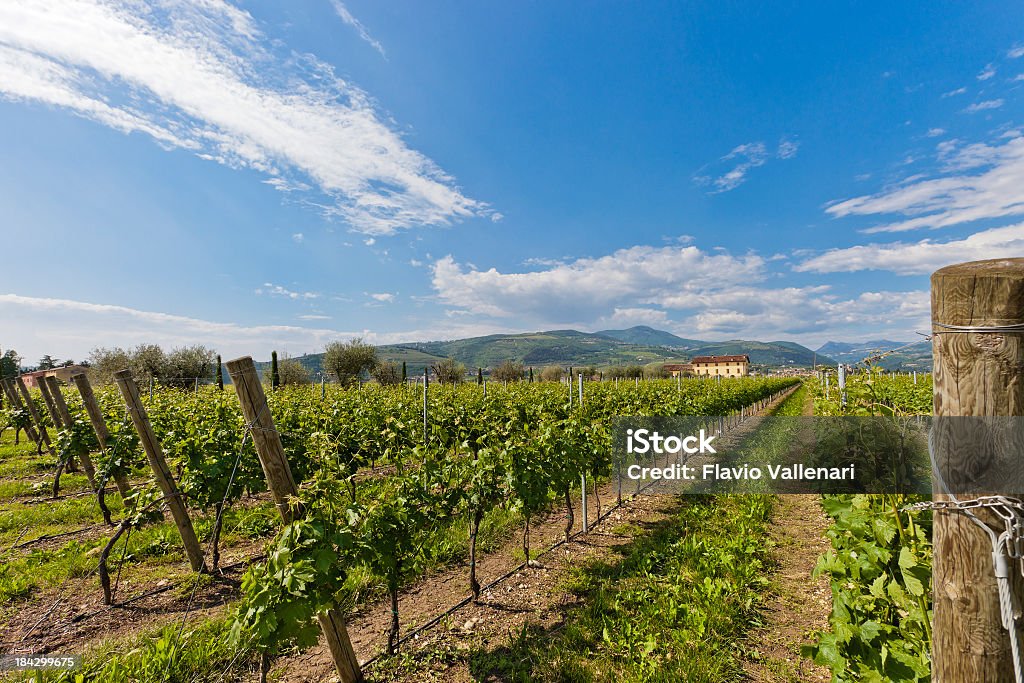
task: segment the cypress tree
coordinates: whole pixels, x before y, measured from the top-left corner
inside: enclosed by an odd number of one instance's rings
[[[483,377],[482,368],[478,368],[478,385],[482,385],[483,383]]]
[[[401,374],[403,385],[406,381],[407,377],[407,368],[406,361],[403,361],[402,366],[402,376]]]
[[[534,376],[533,369],[531,366],[529,369],[529,381],[531,384],[534,380]]]
[[[217,361],[216,376],[218,388],[222,392],[224,388],[223,378],[222,363],[221,356],[219,353],[217,356]]]
[[[271,379],[272,389],[276,391],[278,388],[280,383],[280,379],[278,365],[278,358],[276,350],[272,351],[271,366]]]

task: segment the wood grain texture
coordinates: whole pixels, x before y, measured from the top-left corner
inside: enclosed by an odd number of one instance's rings
[[[125,402],[139,438],[157,482],[166,499],[166,503],[181,537],[186,554],[194,571],[201,572],[206,570],[202,549],[197,538],[192,522],[163,454],[162,448],[153,430],[144,406],[140,398],[137,386],[129,370],[115,372],[114,379]]]
[[[934,598],[933,680],[937,683],[1008,683],[1015,680],[1008,632],[1002,628],[996,583],[993,575],[992,550],[988,536],[963,514],[935,513],[933,532],[934,556],[933,594]],[[966,416],[1024,416],[1024,335],[1020,332],[950,332],[937,325],[933,328],[934,413],[937,417]],[[948,325],[996,326],[1024,323],[1024,259],[1001,259],[948,266],[934,273],[931,280],[932,322]],[[949,476],[951,490],[990,469],[1000,449],[994,448],[991,436],[981,424],[971,429],[953,429],[939,421],[934,443],[937,455]],[[1022,582],[1018,573],[1013,581],[1016,594],[1022,596]],[[992,514],[978,514],[984,521],[994,521]],[[944,491],[936,490],[936,498],[945,498]]]
[[[260,379],[251,357],[243,357],[229,361],[225,364],[239,398],[246,424],[250,426],[250,433],[271,491],[283,520],[288,523],[303,511],[297,502],[298,490],[272,417]],[[339,609],[332,607],[317,617],[342,683],[358,683],[364,679],[353,649],[342,613]]]
[[[74,421],[64,397],[58,379],[53,376],[41,378],[42,384],[48,387],[51,399],[65,429],[72,429]],[[93,489],[97,488],[95,467],[88,452],[81,452],[79,456],[82,466],[86,473],[89,482]]]
[[[9,379],[5,379],[0,382],[11,406],[15,410],[26,410],[15,386],[14,380]],[[30,439],[39,445],[41,450],[42,444],[38,443],[40,438],[31,420],[26,426],[25,430]]]

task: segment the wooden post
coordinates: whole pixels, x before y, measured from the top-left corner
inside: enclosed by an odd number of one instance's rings
[[[934,415],[938,418],[949,416],[1024,416],[1024,330],[966,332],[944,326],[997,327],[1024,324],[1024,257],[957,264],[937,270],[931,277]],[[933,682],[940,683],[979,681],[1002,683],[1016,680],[1009,634],[1002,626],[998,589],[994,575],[992,546],[988,536],[963,514],[936,511],[933,524],[934,574]],[[985,465],[979,459],[980,444],[971,443],[967,448],[951,448],[936,435],[936,457],[949,463],[950,471],[969,471]],[[1024,598],[1017,563],[1011,563],[1011,586],[1019,601]],[[1003,529],[1002,523],[987,509],[977,509],[978,517]],[[970,500],[974,495],[958,495],[959,500]],[[944,499],[939,490],[935,499]]]
[[[110,434],[105,424],[103,416],[86,373],[80,373],[71,377],[77,388],[101,448],[106,449],[110,440]],[[114,481],[123,500],[133,493],[124,472],[117,472],[113,475]]]
[[[3,387],[4,393],[6,394],[12,409],[17,410],[26,410],[19,396],[13,379],[5,379],[0,381]],[[34,442],[38,444],[40,438],[31,421],[26,425],[25,430],[29,438]]]
[[[251,425],[251,436],[270,489],[285,524],[290,522],[302,511],[298,499],[298,490],[267,404],[265,394],[251,357],[243,357],[225,363],[238,396],[246,423]],[[326,637],[335,666],[343,683],[354,683],[362,680],[362,674],[353,650],[341,611],[334,606],[318,617],[321,629]]]
[[[48,387],[51,399],[62,422],[64,429],[70,430],[75,424],[63,395],[57,378],[53,376],[41,378],[41,386]],[[95,467],[88,452],[82,452],[80,457],[83,468],[91,485],[95,489],[97,485],[95,474]]]
[[[129,370],[121,370],[113,376],[125,403],[160,488],[163,493],[182,540],[185,551],[193,570],[199,572],[206,571],[202,550],[187,510],[164,458],[162,449],[149,421],[147,413],[142,403],[137,386]]]
[[[88,416],[95,432],[101,448],[106,449],[110,440],[110,434],[105,424],[103,416],[86,373],[80,373],[71,377],[77,388]],[[131,493],[131,488],[126,477],[122,472],[114,473],[115,482],[122,499],[126,499]]]
[[[28,390],[27,386],[23,378],[19,376],[16,380],[17,387],[20,393],[26,408],[36,428],[40,446],[45,445],[52,456],[56,457],[56,452],[50,441],[48,433]]]

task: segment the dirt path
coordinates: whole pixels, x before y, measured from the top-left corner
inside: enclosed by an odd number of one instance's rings
[[[831,593],[827,577],[811,578],[819,556],[829,550],[830,544],[825,535],[829,522],[820,504],[820,496],[813,494],[779,494],[770,535],[774,545],[772,554],[777,567],[772,579],[772,592],[765,611],[768,622],[750,636],[749,648],[754,655],[745,667],[750,679],[759,683],[793,683],[806,681],[827,683],[832,677],[826,668],[815,664],[799,654],[801,645],[810,643],[809,633],[827,628],[831,606]],[[804,416],[813,415],[813,401],[808,393],[803,411]]]

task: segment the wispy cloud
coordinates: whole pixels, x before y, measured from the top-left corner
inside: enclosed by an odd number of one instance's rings
[[[695,183],[712,187],[711,193],[715,194],[730,191],[744,183],[750,171],[764,165],[772,155],[763,141],[756,141],[737,146],[715,163],[706,165],[694,178]],[[774,155],[780,159],[789,159],[795,157],[799,148],[799,142],[782,137]]]
[[[926,137],[937,137],[945,134],[946,130],[937,127],[929,129],[926,133]]]
[[[1002,98],[982,101],[972,104],[963,110],[965,113],[973,113],[981,111],[996,109],[1002,107],[1005,101]]]
[[[267,282],[261,287],[254,290],[254,294],[282,297],[297,300],[312,300],[320,297],[320,294],[315,292],[302,292],[290,290],[282,286]]]
[[[343,22],[352,27],[357,31],[361,39],[365,41],[386,58],[385,50],[379,41],[373,38],[365,27],[359,20],[355,18],[343,3],[339,0],[331,0],[331,3],[337,15],[341,18]]]
[[[905,218],[866,229],[868,233],[905,231],[923,228],[943,228],[985,219],[1024,215],[1024,137],[1018,134],[999,144],[982,144],[962,145],[954,140],[942,142],[937,145],[937,158],[946,174],[929,178],[914,177],[876,194],[860,196],[832,204],[825,210],[834,217],[880,215],[898,215]]]
[[[300,193],[305,185],[318,195],[308,201],[367,234],[389,234],[418,226],[443,225],[465,218],[493,213],[483,203],[466,197],[434,162],[409,147],[365,91],[336,75],[329,65],[309,55],[299,55],[265,36],[248,13],[222,0],[161,0],[151,3],[104,0],[29,0],[0,3],[0,96],[10,100],[36,102],[64,109],[124,133],[142,132],[167,149],[179,148],[225,165],[258,170],[281,189]]]
[[[990,79],[995,76],[997,72],[996,68],[993,64],[989,64],[977,75],[977,79],[981,81],[985,81]]]
[[[1024,47],[1017,46],[1007,51],[1007,57],[1011,59],[1016,59],[1024,56]]]
[[[943,92],[942,97],[945,98],[961,95],[967,92],[967,87],[961,87],[944,93]]]
[[[494,324],[458,323],[447,321],[437,326],[384,334],[365,329],[344,330],[290,325],[248,325],[232,322],[221,322],[109,304],[100,304],[66,299],[22,296],[15,294],[0,294],[0,317],[5,323],[5,349],[13,348],[26,357],[34,358],[46,353],[62,358],[83,359],[92,348],[104,346],[131,346],[141,343],[156,343],[168,348],[185,345],[200,344],[211,346],[227,358],[249,354],[258,359],[268,359],[271,349],[294,354],[321,351],[327,342],[360,337],[375,345],[430,339],[449,339],[511,330]]]
[[[794,269],[801,272],[832,273],[871,270],[889,271],[901,275],[919,275],[928,274],[941,267],[956,262],[988,259],[1019,255],[1024,252],[1024,223],[1010,226],[982,231],[962,239],[939,242],[926,239],[913,243],[898,242],[883,244],[872,244],[831,250],[797,264]]]
[[[388,292],[384,292],[380,293],[368,293],[368,296],[372,299],[378,302],[385,303],[392,303],[395,299],[395,294]]]

